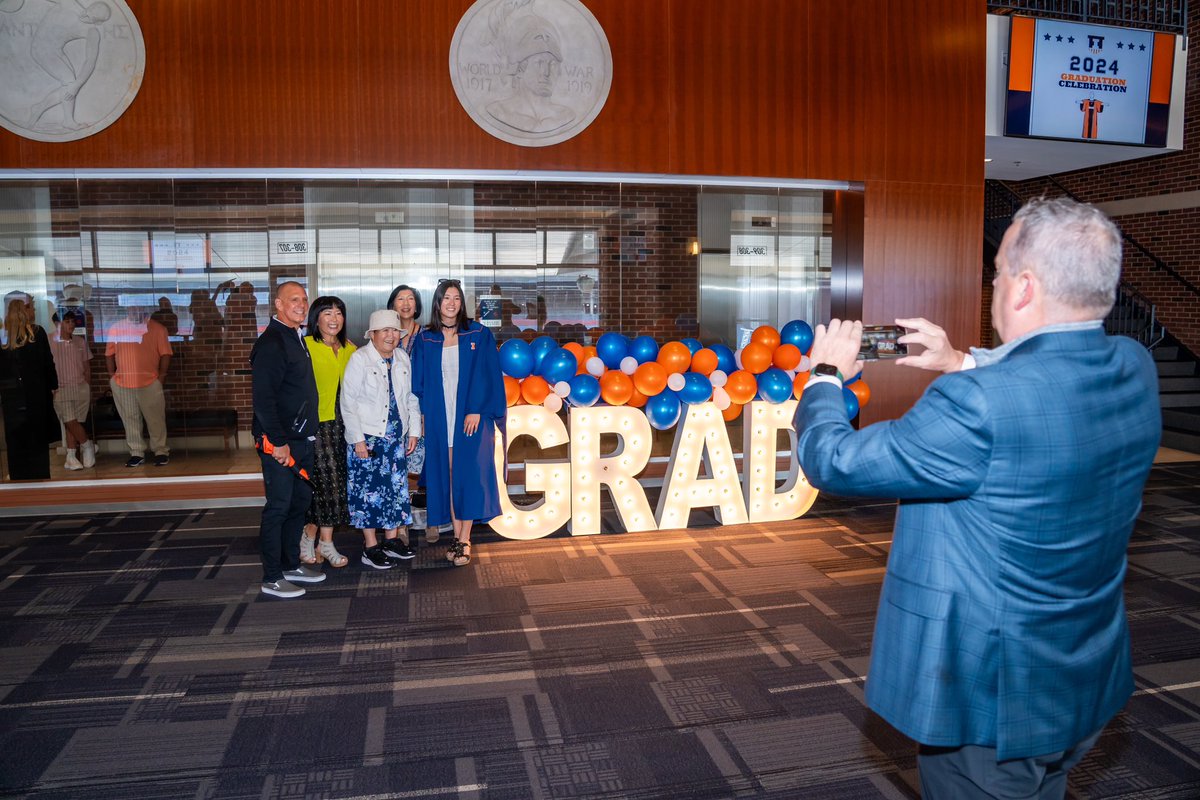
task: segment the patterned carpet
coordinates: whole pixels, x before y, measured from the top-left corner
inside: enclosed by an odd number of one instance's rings
[[[338,534],[352,563],[294,602],[259,596],[255,509],[227,509],[0,520],[0,795],[45,798],[586,798],[916,798],[914,745],[864,709],[863,684],[875,608],[888,550],[894,505],[821,498],[808,516],[789,523],[514,542],[480,536],[472,566],[454,570],[441,558],[446,546],[424,546],[413,565],[382,573],[359,567],[355,534]],[[1131,549],[1128,593],[1138,692],[1073,776],[1070,796],[1082,798],[1200,798],[1200,462],[1156,467]]]

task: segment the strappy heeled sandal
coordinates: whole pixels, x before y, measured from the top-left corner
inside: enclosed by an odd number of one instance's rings
[[[471,560],[470,551],[471,543],[456,540],[450,547],[447,554],[447,558],[454,566],[459,567],[468,565]]]
[[[349,559],[336,550],[333,541],[321,541],[318,549],[316,558],[317,562],[326,561],[331,567],[336,568],[346,567]]]
[[[299,560],[306,565],[313,565],[320,562],[315,552],[315,538],[311,538],[302,533],[300,545],[300,551]]]

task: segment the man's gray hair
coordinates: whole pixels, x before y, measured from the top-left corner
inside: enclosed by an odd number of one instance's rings
[[[1105,317],[1114,304],[1122,260],[1122,238],[1115,224],[1095,206],[1066,198],[1042,198],[1027,202],[1013,218],[1013,223],[1021,223],[1021,227],[1007,254],[1010,274],[1015,275],[1026,268],[1038,276],[1051,299],[1073,308],[1092,312],[1099,318]]]

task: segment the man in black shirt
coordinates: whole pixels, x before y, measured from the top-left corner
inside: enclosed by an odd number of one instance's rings
[[[305,476],[313,467],[313,440],[318,424],[318,395],[311,361],[300,330],[307,318],[308,301],[304,286],[291,281],[279,284],[274,295],[275,316],[251,349],[253,419],[252,429],[262,464],[266,501],[259,530],[263,571],[262,593],[284,598],[301,597],[306,589],[294,584],[323,582],[325,574],[299,563],[299,542],[312,493]]]

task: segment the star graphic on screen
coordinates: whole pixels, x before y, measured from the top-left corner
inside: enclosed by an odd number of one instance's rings
[[[1130,42],[1131,43],[1127,43],[1127,49],[1132,50],[1134,49],[1134,43]]]
[[[1139,51],[1145,51],[1146,49],[1146,45],[1144,44],[1139,45]]]
[[[1118,41],[1117,44],[1117,48],[1119,49],[1123,49],[1124,47],[1123,43],[1122,43]]]
[[[1063,40],[1063,36],[1061,35],[1056,36],[1056,42],[1062,42]]]
[[[1071,36],[1070,35],[1067,39],[1068,43],[1074,43],[1075,41],[1075,37]]]
[[[1044,39],[1045,41],[1049,41],[1051,40],[1051,36],[1048,32],[1047,34],[1044,34]]]

